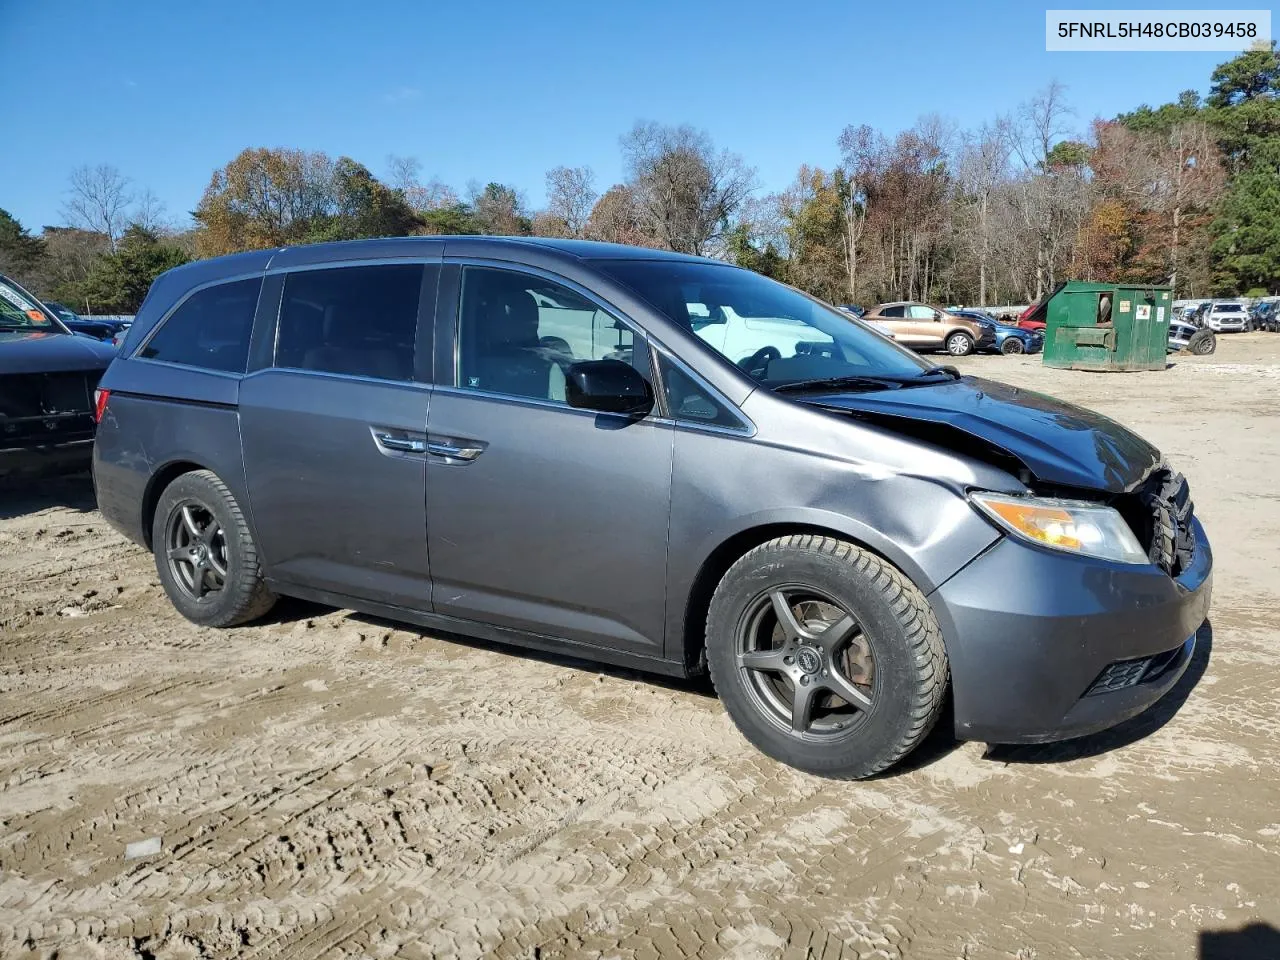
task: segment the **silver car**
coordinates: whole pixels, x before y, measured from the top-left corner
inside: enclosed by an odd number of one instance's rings
[[[112,524],[153,553],[160,580],[177,610],[196,623],[227,628],[263,615],[279,595],[296,596],[462,634],[684,677],[707,672],[742,734],[772,757],[824,776],[868,777],[908,754],[944,714],[960,738],[1036,743],[1099,730],[1143,710],[1172,687],[1187,666],[1210,603],[1212,555],[1184,481],[1151,445],[1100,414],[925,362],[847,314],[751,272],[711,260],[622,246],[532,239],[412,237],[261,251],[189,264],[159,276],[101,384],[94,469],[100,510]]]

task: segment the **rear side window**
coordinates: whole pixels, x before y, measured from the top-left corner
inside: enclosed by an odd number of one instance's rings
[[[245,373],[252,325],[262,282],[260,277],[214,285],[195,292],[167,318],[139,352],[140,357],[205,369],[241,373]]]
[[[412,381],[419,301],[425,267],[421,264],[393,264],[308,270],[291,273],[285,279],[276,348],[276,366],[297,369],[391,380]]]

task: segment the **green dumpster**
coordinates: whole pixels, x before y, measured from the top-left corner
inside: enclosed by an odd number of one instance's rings
[[[1046,322],[1043,361],[1046,366],[1093,371],[1163,370],[1166,366],[1166,350],[1172,303],[1170,287],[1069,281],[1059,285],[1028,317]]]

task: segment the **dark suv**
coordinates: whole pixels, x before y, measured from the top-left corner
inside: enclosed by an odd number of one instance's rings
[[[729,714],[752,743],[781,760],[820,774],[861,778],[883,769],[911,750],[936,722],[949,686],[960,738],[1042,742],[1101,729],[1142,710],[1171,687],[1186,667],[1210,602],[1211,552],[1182,480],[1150,445],[1109,419],[1055,400],[930,365],[848,315],[751,272],[710,260],[622,246],[530,239],[418,238],[353,242],[248,253],[185,265],[158,278],[104,379],[94,470],[101,512],[119,529],[154,552],[161,581],[178,611],[197,623],[229,627],[263,614],[282,593],[460,633],[682,676],[708,669]]]

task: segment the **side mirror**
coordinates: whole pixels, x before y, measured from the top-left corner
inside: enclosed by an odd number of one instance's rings
[[[651,387],[635,368],[619,360],[606,359],[593,361],[581,361],[571,365],[566,376],[566,399],[570,407],[642,417],[653,409],[654,399]]]
[[[936,322],[942,321],[943,317],[942,313],[934,309],[933,314],[933,320]]]

